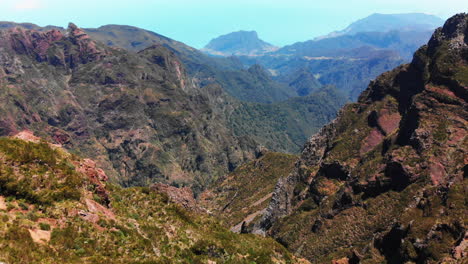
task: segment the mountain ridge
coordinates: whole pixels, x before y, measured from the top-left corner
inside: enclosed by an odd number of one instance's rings
[[[436,30],[427,45],[422,46],[415,54],[412,62],[380,75],[360,96],[358,102],[345,106],[336,119],[311,138],[306,144],[294,170],[286,177],[278,181],[269,206],[261,221],[254,228],[253,233],[265,233],[272,236],[289,249],[315,263],[320,263],[338,260],[348,263],[403,263],[409,261],[421,263],[462,263],[468,259],[466,252],[466,197],[468,133],[467,105],[468,101],[468,14],[458,14],[446,21],[443,27]]]
[[[96,159],[112,178],[125,185],[144,185],[152,181],[163,181],[169,183],[176,181],[203,185],[210,179],[203,179],[200,171],[211,171],[210,176],[218,177],[236,166],[237,161],[255,157],[255,142],[246,138],[239,138],[232,135],[222,114],[212,111],[214,107],[209,98],[188,80],[184,67],[176,56],[163,46],[153,46],[137,53],[109,47],[93,40],[81,29],[71,24],[66,34],[56,30],[41,32],[16,28],[0,32],[0,46],[9,52],[3,52],[0,59],[2,95],[6,103],[1,106],[3,114],[1,122],[2,136],[26,128],[43,133],[45,137]],[[208,158],[210,152],[215,149],[225,152],[216,154],[217,159]],[[251,149],[246,152],[238,148]],[[169,154],[177,150],[178,154]],[[199,147],[203,141],[204,148]]]
[[[353,35],[357,33],[368,32],[387,32],[396,30],[401,31],[422,31],[433,30],[442,25],[444,21],[440,18],[434,15],[421,13],[388,14],[374,13],[367,17],[358,20],[352,23],[343,30],[333,32],[327,35],[315,38],[318,40],[332,37],[336,37],[344,35]]]

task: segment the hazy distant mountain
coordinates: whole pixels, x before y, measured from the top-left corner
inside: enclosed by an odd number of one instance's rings
[[[362,32],[387,32],[396,30],[399,31],[425,31],[432,30],[443,25],[444,21],[440,18],[436,16],[420,13],[394,14],[380,14],[376,13],[359,20],[351,24],[346,28],[344,30],[333,32],[325,36],[316,39],[320,39],[345,35],[351,35]]]
[[[388,32],[362,32],[351,35],[344,35],[295,43],[284,47],[275,52],[275,54],[306,56],[313,57],[325,56],[328,57],[339,57],[343,56],[350,57],[363,56],[360,54],[351,53],[348,51],[366,46],[381,49],[390,49],[398,52],[400,56],[409,60],[416,49],[429,40],[433,30],[413,31],[403,31],[393,30]]]
[[[303,42],[298,42],[281,48],[276,51],[261,56],[251,57],[244,56],[240,59],[247,65],[259,64],[275,74],[275,80],[282,81],[293,73],[305,69],[310,76],[314,76],[322,85],[333,85],[345,93],[353,100],[366,88],[367,83],[382,73],[393,68],[402,63],[411,61],[414,52],[429,40],[434,28],[443,24],[442,20],[436,16],[414,13],[412,14],[375,14],[355,22],[342,31],[334,32],[326,36]]]
[[[220,36],[210,41],[210,43],[204,47],[203,51],[208,54],[221,56],[244,55],[257,55],[262,54],[273,51],[278,48],[260,39],[259,38],[257,32],[253,31],[239,31]]]

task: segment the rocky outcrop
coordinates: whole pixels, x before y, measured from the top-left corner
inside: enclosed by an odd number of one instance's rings
[[[443,28],[437,29],[428,44],[417,51],[411,64],[401,66],[376,78],[361,95],[358,102],[345,107],[334,122],[325,127],[306,144],[300,159],[288,177],[279,180],[267,212],[253,231],[273,236],[287,247],[310,260],[320,263],[333,260],[337,263],[343,262],[357,254],[362,259],[390,263],[440,261],[460,255],[453,245],[461,245],[461,240],[467,229],[463,219],[468,210],[461,197],[466,196],[466,175],[468,110],[468,14],[460,14],[448,19]]]
[[[204,212],[204,210],[198,206],[193,193],[191,189],[187,187],[179,188],[165,184],[159,183],[151,186],[151,190],[161,193],[166,194],[171,202],[178,204],[189,210],[197,212]]]

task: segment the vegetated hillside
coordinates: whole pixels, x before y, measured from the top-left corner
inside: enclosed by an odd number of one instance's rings
[[[258,221],[268,205],[270,201],[275,185],[279,178],[286,177],[293,168],[298,156],[286,154],[271,152],[262,153],[260,158],[240,166],[234,171],[216,182],[202,194],[199,199],[200,205],[212,212],[217,218],[222,220],[233,232],[246,232],[249,225],[251,226]]]
[[[274,150],[289,153],[298,153],[306,140],[320,129],[322,125],[335,118],[338,111],[347,101],[346,96],[333,87],[325,87],[307,96],[292,98],[283,102],[272,104],[260,104],[244,103],[233,111],[229,117],[229,122],[235,134],[239,136],[249,136],[268,148]]]
[[[184,63],[190,81],[201,87],[201,91],[208,97],[216,112],[226,114],[230,127],[234,128],[236,134],[253,137],[260,143],[275,151],[284,151],[297,153],[307,138],[314,133],[322,126],[334,118],[338,110],[344,103],[346,99],[338,93],[328,96],[329,92],[312,76],[299,70],[283,76],[285,81],[276,82],[264,68],[259,65],[252,65],[246,70],[241,62],[236,57],[220,58],[208,56],[184,44],[145,30],[133,27],[112,25],[114,26],[104,26],[97,29],[85,29],[95,38],[105,43],[135,51],[151,43],[159,43],[173,52]],[[239,102],[221,94],[218,87],[227,93],[242,102]],[[135,47],[130,44],[136,39],[144,44]],[[294,98],[294,97],[310,95],[313,92],[318,92],[307,99]],[[370,70],[379,69],[374,64]],[[278,113],[282,116],[282,120],[278,119]],[[264,136],[267,134],[277,134],[274,136]],[[277,141],[279,137],[287,140]],[[355,68],[361,68],[358,64]]]
[[[264,103],[275,103],[287,100],[287,99],[299,96],[296,90],[288,85],[274,81],[262,66],[255,64],[245,70],[225,71],[217,72],[214,76],[216,81],[221,84],[224,90],[231,95],[243,102]],[[314,87],[307,86],[303,90],[312,90]],[[307,82],[303,85],[306,86]]]
[[[153,46],[138,53],[132,53],[122,49],[112,48],[93,40],[79,28],[71,24],[66,34],[56,30],[41,32],[16,28],[0,32],[0,100],[4,102],[0,106],[0,133],[5,136],[27,127],[56,142],[96,160],[109,174],[113,179],[126,186],[137,185],[147,185],[154,182],[175,182],[192,185],[197,191],[245,161],[255,157],[256,143],[248,139],[233,136],[223,113],[215,111],[210,98],[199,90],[186,75],[183,65],[173,53],[161,46]]]
[[[248,56],[259,55],[276,50],[276,47],[264,41],[259,38],[257,32],[253,31],[237,31],[239,32],[234,32],[224,35],[218,37],[210,41],[202,50],[204,52],[211,55],[220,56],[236,56],[243,55]]]
[[[296,113],[296,109],[300,111],[304,108],[316,109],[316,101],[293,99],[285,102],[281,102],[297,95],[303,96],[322,89],[322,87],[310,74],[303,74],[299,71],[284,78],[288,78],[286,84],[275,82],[263,68],[256,65],[248,69],[244,69],[242,64],[237,58],[218,58],[210,57],[184,44],[145,30],[133,27],[112,25],[101,27],[97,29],[85,29],[85,32],[89,32],[92,39],[97,39],[102,42],[127,49],[132,52],[119,51],[130,56],[152,56],[147,51],[134,54],[138,49],[155,43],[163,45],[156,48],[161,50],[168,49],[174,53],[174,57],[182,62],[184,71],[184,82],[187,87],[195,86],[197,95],[206,104],[211,108],[212,115],[222,119],[226,119],[229,127],[238,126],[239,119],[246,120],[249,125],[253,124],[261,129],[250,130],[251,136],[262,139],[261,143],[270,147],[274,151],[283,151],[298,152],[305,139],[333,118],[341,105],[341,101],[321,102],[335,107],[324,107],[331,111],[324,114],[322,109],[316,114],[320,117],[311,122],[302,122],[302,126],[295,126],[290,133],[299,134],[293,141],[289,140],[277,143],[269,141],[276,140],[276,137],[263,138],[265,130],[269,133],[283,133],[285,128],[270,120],[276,118],[276,113],[271,111],[272,108],[280,110],[285,120],[296,123],[295,118],[302,113]],[[273,103],[277,106],[249,103],[249,108],[234,98],[249,102]],[[7,23],[0,23],[6,29],[24,24]],[[258,110],[273,115],[266,119],[258,116]],[[246,113],[246,117],[239,117],[239,112]],[[136,41],[142,44],[132,45],[132,41]],[[313,116],[317,113],[310,112],[308,116]],[[198,180],[206,183],[207,178]],[[45,31],[37,26],[33,26],[39,30]],[[121,62],[123,68],[126,62]],[[248,119],[250,115],[255,119]],[[224,124],[221,120],[218,125]],[[248,126],[240,124],[243,128]],[[172,159],[167,157],[162,160]],[[167,97],[163,100],[172,99]],[[298,108],[299,103],[303,104]]]
[[[330,37],[334,37],[342,35],[351,35],[363,32],[387,32],[396,30],[405,32],[434,30],[444,23],[442,19],[436,16],[422,13],[392,14],[382,14],[376,13],[354,22],[342,31],[333,32],[328,35],[317,38],[320,39]]]
[[[467,169],[468,157],[468,14],[459,14],[449,19],[442,28],[437,29],[428,44],[417,51],[411,64],[401,66],[378,77],[359,98],[358,102],[346,106],[335,121],[326,126],[307,143],[295,168],[289,176],[278,181],[268,209],[261,222],[254,231],[271,235],[292,251],[316,263],[325,263],[334,259],[346,263],[466,263],[468,259],[467,249],[468,181]]]
[[[30,132],[22,132],[15,138],[0,138],[0,248],[0,261],[8,263],[187,263],[307,263],[293,257],[286,249],[272,239],[246,234],[242,235],[233,233],[224,228],[213,218],[195,208],[188,209],[174,202],[173,193],[157,192],[158,188],[136,187],[125,189],[106,182],[107,176],[92,160],[80,158],[57,146],[51,145],[35,137]]]

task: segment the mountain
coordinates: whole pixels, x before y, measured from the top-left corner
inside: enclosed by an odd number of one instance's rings
[[[433,30],[408,31],[400,30],[395,30],[387,32],[359,32],[352,35],[344,35],[335,37],[296,43],[292,45],[286,46],[278,50],[275,54],[288,55],[293,55],[315,57],[349,57],[353,58],[360,57],[362,58],[365,54],[363,48],[359,54],[350,51],[364,47],[372,52],[375,49],[384,49],[397,51],[400,56],[406,59],[411,59],[412,55],[418,48],[429,40],[432,34]]]
[[[322,85],[313,81],[299,83],[299,80],[293,80],[289,83],[279,82],[275,81],[262,67],[254,64],[250,65],[250,69],[246,69],[242,62],[235,57],[229,57],[225,58],[209,56],[199,51],[180,42],[171,39],[150,31],[134,27],[122,25],[107,25],[95,29],[89,28],[84,30],[94,39],[111,46],[123,48],[135,52],[155,44],[160,44],[167,48],[176,54],[186,67],[187,73],[203,86],[209,84],[216,83],[222,86],[224,90],[232,96],[242,101],[250,102],[269,103],[283,101],[293,97],[308,95],[311,91],[321,87]],[[9,23],[10,26],[16,25]]]
[[[336,87],[354,101],[364,89],[368,83],[380,74],[393,68],[403,63],[411,61],[413,53],[431,37],[433,30],[444,22],[435,16],[417,14],[403,14],[387,15],[375,14],[351,24],[348,28],[342,31],[333,33],[327,36],[303,42],[299,42],[285,46],[273,52],[253,57],[241,56],[240,60],[247,65],[259,64],[274,74],[273,79],[285,84],[289,84],[287,80],[294,72],[304,71],[314,76],[321,85],[331,85]]]
[[[204,52],[211,55],[220,56],[237,56],[241,55],[250,56],[259,55],[276,50],[276,47],[264,41],[259,38],[257,32],[253,31],[237,31],[239,32],[234,32],[224,35],[218,37],[210,41],[202,50]]]
[[[334,86],[339,90],[347,97],[354,101],[370,81],[383,72],[387,71],[405,62],[396,51],[378,49],[368,46],[363,46],[358,48],[349,50],[341,50],[338,55],[336,50],[331,51],[335,56],[304,56],[295,54],[271,55],[267,55],[253,58],[245,57],[240,58],[245,65],[259,64],[268,70],[275,73],[274,79],[283,84],[288,85],[299,93],[303,90],[308,91],[313,91],[322,86]],[[290,82],[290,78],[299,72],[306,72],[308,75],[310,86],[306,87],[300,87],[306,82]],[[312,80],[310,76],[314,76]]]
[[[200,51],[184,44],[153,32],[135,27],[122,25],[108,25],[97,28],[88,28],[83,30],[94,39],[105,44],[110,46],[123,48],[130,51],[136,52],[155,44],[162,45],[175,53],[185,66],[188,74],[198,83],[202,86],[215,83],[219,85],[229,94],[239,100],[250,102],[270,103],[287,100],[292,97],[298,96],[296,89],[287,84],[279,83],[274,80],[262,69],[256,65],[251,65],[251,69],[246,69],[240,60],[234,57],[229,57],[225,58],[208,56]],[[302,90],[309,91],[321,86],[314,85],[313,87],[308,87],[307,84],[302,84]],[[4,27],[16,25],[11,23],[5,23]]]
[[[405,32],[434,30],[445,22],[440,18],[436,16],[422,13],[392,14],[380,14],[376,13],[354,22],[342,31],[337,31],[325,36],[317,38],[318,39],[341,36],[342,35],[352,35],[363,32],[381,32],[400,31]]]
[[[466,252],[467,238],[467,196],[468,172],[467,162],[468,152],[468,14],[458,14],[446,21],[443,27],[436,30],[429,41],[416,52],[411,63],[403,65],[381,75],[362,93],[357,102],[344,107],[336,119],[311,138],[306,144],[300,157],[291,173],[278,181],[269,206],[259,223],[254,228],[254,232],[268,234],[297,254],[317,263],[375,263],[465,263],[468,259]]]
[[[297,259],[282,246],[271,239],[247,234],[243,235],[230,232],[195,204],[191,191],[187,188],[180,189],[160,184],[149,187],[123,188],[107,182],[107,176],[96,164],[93,160],[81,158],[68,152],[59,146],[50,144],[34,136],[31,132],[23,131],[13,137],[0,139],[0,245],[2,249],[0,253],[0,261],[4,263],[264,263],[309,263],[304,260]]]
[[[160,45],[152,46],[137,53],[107,46],[95,41],[81,29],[71,24],[66,33],[56,30],[42,32],[17,28],[0,31],[0,46],[3,50],[0,56],[0,73],[1,101],[0,134],[9,135],[23,129],[30,129],[51,141],[94,159],[106,170],[111,178],[125,186],[146,185],[156,182],[177,183],[190,185],[196,190],[200,190],[211,181],[236,167],[240,164],[255,157],[256,143],[249,139],[234,136],[223,112],[217,110],[205,89],[201,90],[187,75],[184,67],[174,53]],[[216,94],[214,86],[210,93]],[[228,109],[229,105],[225,102],[224,107]]]

